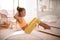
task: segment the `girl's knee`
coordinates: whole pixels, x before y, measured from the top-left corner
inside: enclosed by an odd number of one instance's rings
[[[38,23],[40,23],[40,19],[36,18],[33,18],[33,20],[34,20]]]

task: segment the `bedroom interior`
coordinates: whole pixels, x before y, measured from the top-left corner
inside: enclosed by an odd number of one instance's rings
[[[60,40],[60,0],[0,0],[0,40]],[[43,22],[51,26],[51,29],[49,30],[43,28],[37,24],[36,27],[37,28],[33,28],[35,29],[29,34],[27,34],[18,26],[20,25],[16,24],[16,19],[14,19],[14,15],[16,14],[17,10],[16,11],[17,6],[22,7],[26,9],[26,16],[24,17],[27,23],[29,23],[32,19],[36,17],[37,18],[41,20]],[[4,23],[5,22],[7,23]]]

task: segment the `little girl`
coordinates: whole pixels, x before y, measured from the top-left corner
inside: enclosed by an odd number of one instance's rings
[[[23,8],[21,8],[17,7],[17,12],[15,16],[13,17],[15,18],[17,23],[19,24],[20,28],[22,28],[25,32],[26,33],[31,33],[31,31],[36,27],[36,23],[37,24],[41,26],[45,29],[50,29],[50,26],[44,23],[40,20],[36,18],[34,18],[28,25],[26,22],[24,18],[26,14],[26,10]]]

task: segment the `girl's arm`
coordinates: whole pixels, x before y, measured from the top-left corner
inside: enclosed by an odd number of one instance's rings
[[[14,17],[20,24],[21,22],[21,21],[17,13]]]

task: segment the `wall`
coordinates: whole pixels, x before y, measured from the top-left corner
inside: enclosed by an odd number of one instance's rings
[[[54,15],[58,17],[59,19],[60,15],[60,10],[59,12],[60,8],[59,9],[60,5],[60,0],[47,0],[49,1],[44,1],[45,5],[47,6],[47,10],[44,12],[38,11],[38,17],[41,17],[47,15]],[[40,2],[41,4],[41,1]],[[43,3],[42,2],[42,4],[43,4]],[[39,5],[40,5],[40,4],[39,3]]]

